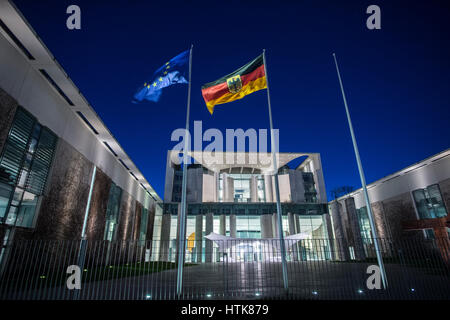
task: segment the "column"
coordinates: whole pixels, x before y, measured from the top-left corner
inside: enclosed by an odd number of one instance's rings
[[[258,202],[257,187],[257,176],[255,175],[253,175],[250,180],[250,197],[251,202]]]
[[[161,227],[160,244],[159,261],[168,261],[168,257],[170,242],[170,234],[171,218],[171,214],[169,213],[164,213],[162,216]]]
[[[179,243],[180,239],[184,240],[184,243],[186,243],[186,233],[183,235],[180,234],[181,213],[181,203],[178,204],[177,217],[177,227],[176,246],[175,253],[172,257],[176,263],[178,261],[178,257],[179,251],[178,253],[179,247]],[[185,232],[187,229],[187,225],[186,227],[187,221],[187,215],[185,218]],[[183,258],[183,262],[184,264],[186,254],[186,250]]]
[[[295,227],[295,231],[296,235],[297,233],[301,233],[300,224],[299,214],[294,214]]]
[[[273,213],[272,216],[272,228],[273,236],[274,238],[278,238],[280,237],[279,233],[278,220],[277,213]]]
[[[203,229],[203,214],[200,213],[196,216],[195,233],[196,263],[201,263],[202,261],[202,249]]]
[[[236,227],[236,216],[235,214],[231,214],[229,218],[230,220],[230,236],[234,238],[238,237],[237,236]]]
[[[350,227],[353,237],[353,242],[356,260],[365,260],[365,255],[363,242],[357,214],[356,209],[355,202],[353,197],[348,197],[350,198],[345,199],[345,205],[348,217]]]
[[[234,200],[234,182],[233,178],[229,177],[228,174],[224,173],[222,174],[223,184],[223,202],[233,202]]]
[[[288,216],[289,234],[291,235],[296,234],[296,225],[294,213],[288,212]],[[289,240],[291,241],[287,241],[288,247],[288,251],[291,251],[293,255],[293,259],[294,261],[298,261],[298,256],[296,248],[297,247],[296,242],[295,240]]]
[[[273,238],[272,219],[272,215],[270,214],[263,214],[260,216],[261,230],[261,238],[267,239],[269,238]]]
[[[224,235],[226,235],[226,216],[225,214],[221,214],[219,217],[219,234]]]
[[[272,176],[270,175],[264,175],[265,193],[266,202],[274,202],[273,198],[272,181]]]
[[[329,213],[323,215],[323,220],[326,227],[326,235],[328,239],[328,241],[324,240],[325,242],[329,242],[327,244],[327,252],[325,252],[325,256],[327,260],[332,259],[333,259],[333,249],[335,245],[335,241],[333,237],[332,228],[331,218]]]
[[[347,240],[345,236],[341,215],[341,204],[336,200],[331,202],[330,210],[331,208],[331,214],[334,230],[335,239],[334,258],[341,261],[345,261],[349,260],[349,254]]]
[[[213,254],[213,241],[208,239],[205,239],[205,262],[212,262]],[[213,214],[214,213],[210,212],[206,214],[205,233],[205,235],[208,235],[213,232]]]
[[[300,221],[299,214],[294,214],[295,230],[296,234],[301,233]],[[301,248],[302,240],[301,240],[297,242],[295,246],[295,250],[297,253],[298,260],[301,260],[301,256],[300,252]]]

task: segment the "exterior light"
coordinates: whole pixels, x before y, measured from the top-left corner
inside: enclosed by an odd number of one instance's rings
[[[411,288],[411,291],[414,292],[416,290],[413,288]]]
[[[312,293],[313,295],[317,295],[319,293],[317,291],[313,291]]]
[[[209,299],[212,295],[209,293],[205,295],[208,297]]]
[[[41,279],[45,279],[47,277],[45,275],[41,275],[40,278]]]
[[[149,294],[147,294],[146,297],[146,299],[151,299],[151,295]]]
[[[254,296],[258,296],[262,295],[258,292],[254,294],[256,295]]]
[[[363,292],[363,290],[359,289],[358,288],[358,293],[362,294]]]
[[[84,272],[87,272],[89,270],[85,269],[84,268]]]

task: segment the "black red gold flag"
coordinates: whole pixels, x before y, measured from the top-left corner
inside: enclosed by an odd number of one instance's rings
[[[208,109],[212,115],[213,113],[215,105],[226,103],[241,99],[247,95],[259,90],[266,89],[267,87],[266,76],[262,54],[255,59],[237,70],[215,81],[206,84],[202,86],[202,94]]]

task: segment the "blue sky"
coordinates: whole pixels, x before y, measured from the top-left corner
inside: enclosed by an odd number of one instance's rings
[[[166,88],[158,103],[131,104],[131,99],[136,90],[159,66],[194,43],[192,83],[191,126],[194,120],[203,120],[203,129],[269,128],[266,92],[259,91],[241,100],[217,107],[212,117],[207,110],[201,95],[200,86],[226,75],[259,55],[264,47],[267,51],[267,66],[270,80],[274,127],[280,129],[280,152],[320,152],[327,191],[342,185],[361,186],[332,55],[337,54],[367,181],[371,182],[448,148],[450,144],[449,124],[450,78],[450,27],[448,23],[450,8],[444,1],[415,2],[411,1],[184,1],[43,1],[15,0],[16,4],[44,42],[161,197],[163,197],[166,154],[176,143],[169,140],[173,129],[184,127],[187,87],[183,85]],[[381,7],[381,30],[367,30],[365,9],[373,3]],[[66,7],[75,3],[81,7],[81,30],[66,29]]]

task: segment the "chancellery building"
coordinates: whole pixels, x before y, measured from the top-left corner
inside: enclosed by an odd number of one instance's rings
[[[188,240],[186,260],[193,262],[204,262],[219,261],[220,253],[216,244],[204,237],[212,233],[230,237],[232,239],[268,239],[279,238],[277,220],[274,176],[270,171],[271,165],[262,165],[257,161],[251,161],[259,154],[232,152],[225,152],[220,155],[220,161],[211,164],[204,160],[204,153],[195,151],[191,153],[193,160],[187,167],[187,213],[186,236]],[[277,164],[284,235],[307,234],[309,239],[321,239],[321,247],[312,242],[299,249],[298,254],[305,260],[330,258],[329,238],[331,234],[331,226],[320,157],[318,153],[277,153]],[[182,185],[182,165],[179,164],[178,151],[169,151],[167,157],[165,190],[162,217],[156,217],[155,226],[160,224],[160,230],[153,234],[161,239],[159,257],[164,260],[175,261],[176,255]],[[256,245],[248,259],[258,259],[262,256]],[[295,162],[301,157],[300,166],[290,168],[289,163]],[[232,165],[227,160],[230,156]]]

